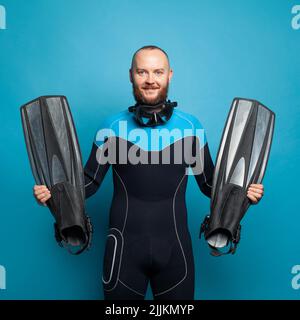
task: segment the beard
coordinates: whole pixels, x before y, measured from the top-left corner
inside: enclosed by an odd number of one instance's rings
[[[169,83],[168,83],[164,86],[159,88],[158,94],[153,98],[149,98],[145,97],[140,89],[134,83],[132,84],[133,90],[133,95],[135,100],[137,104],[148,105],[152,106],[163,102],[166,101],[168,94]],[[144,86],[143,88],[151,89],[152,88],[157,88],[157,86]]]

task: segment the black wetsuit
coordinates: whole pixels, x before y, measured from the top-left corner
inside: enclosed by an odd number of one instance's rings
[[[153,128],[139,127],[129,112],[125,111],[107,120],[101,128],[109,128],[108,132],[104,134],[97,134],[89,158],[85,167],[86,191],[87,198],[97,191],[110,165],[113,170],[114,193],[110,213],[109,228],[105,251],[102,282],[104,289],[105,299],[144,299],[149,280],[155,299],[194,299],[194,262],[190,235],[188,230],[185,197],[189,168],[190,166],[201,190],[205,195],[210,196],[214,166],[209,151],[202,126],[196,118],[179,110],[174,110],[172,117],[166,124],[155,127],[155,129],[177,129],[177,136],[167,142],[157,138],[149,139]],[[118,147],[141,158],[141,163],[124,163]],[[126,125],[128,131],[136,129],[135,135],[127,136],[120,127],[121,122]],[[107,146],[116,151],[116,156],[108,155]],[[164,157],[170,155],[170,160],[168,164],[163,163]],[[138,139],[136,134],[145,133],[144,139]],[[175,158],[182,153],[181,162]],[[110,158],[109,162],[102,161],[105,157]],[[128,162],[128,153],[125,158]],[[180,147],[183,141],[184,147]]]

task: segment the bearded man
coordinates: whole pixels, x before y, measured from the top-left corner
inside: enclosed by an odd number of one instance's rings
[[[136,104],[128,109],[111,117],[105,121],[96,135],[89,158],[85,166],[85,187],[86,199],[94,194],[100,186],[110,166],[113,171],[114,194],[110,210],[109,228],[105,248],[102,278],[105,300],[135,300],[144,299],[149,281],[155,300],[194,299],[194,262],[191,238],[188,228],[185,195],[189,173],[191,168],[200,189],[206,196],[210,197],[214,168],[203,128],[197,118],[176,108],[177,103],[167,100],[169,84],[173,74],[167,53],[157,46],[145,46],[135,52],[129,72]],[[250,186],[247,194],[252,203],[257,203],[263,195],[263,186],[256,184]],[[50,191],[44,186],[34,186],[34,194],[39,203],[44,204],[51,196]]]

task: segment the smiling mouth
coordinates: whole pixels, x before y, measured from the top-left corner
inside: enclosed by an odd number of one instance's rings
[[[159,89],[160,88],[147,88],[143,89],[144,91],[148,92],[151,91],[149,92],[154,91],[155,91]]]
[[[157,96],[158,92],[158,90],[156,89],[147,89],[149,90],[145,90],[144,94],[147,96],[155,96],[153,95]]]

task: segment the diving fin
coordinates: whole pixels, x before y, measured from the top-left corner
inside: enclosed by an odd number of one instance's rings
[[[247,198],[247,190],[250,184],[260,184],[263,178],[268,160],[273,134],[275,118],[275,114],[269,109],[256,100],[240,98],[234,98],[223,133],[219,149],[215,167],[212,190],[210,208],[210,215],[207,216],[201,226],[200,235],[204,232],[205,238],[212,250],[212,255],[217,256],[229,253],[233,254],[240,239],[241,226],[240,222],[252,202]],[[229,250],[225,253],[220,249],[229,246]]]
[[[29,102],[21,107],[21,116],[27,150],[32,170],[35,180],[38,185],[46,185],[51,193],[51,198],[47,201],[47,205],[55,219],[54,227],[55,231],[55,237],[59,245],[66,247],[73,254],[78,254],[90,247],[92,231],[92,226],[89,218],[85,213],[84,203],[85,199],[84,178],[84,174],[80,149],[76,132],[71,113],[66,97],[62,96],[43,96]]]

